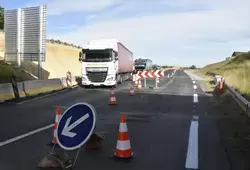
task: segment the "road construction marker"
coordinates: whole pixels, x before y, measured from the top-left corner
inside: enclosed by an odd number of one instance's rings
[[[135,158],[135,154],[132,150],[129,137],[127,125],[125,115],[123,112],[120,117],[120,122],[118,134],[117,139],[116,149],[114,153],[113,154],[113,158],[118,159],[130,159]]]
[[[195,84],[196,83],[193,79],[193,84]]]
[[[87,103],[77,103],[68,108],[63,114],[58,124],[57,132],[56,132],[58,143],[60,147],[66,150],[74,150],[79,148],[88,141],[92,134],[95,126],[96,120],[96,113],[95,108],[91,105]]]
[[[110,95],[109,105],[116,105],[117,104],[115,95],[114,91],[114,87],[113,89],[112,87]]]
[[[194,120],[191,121],[190,129],[189,134],[188,148],[186,160],[185,167],[187,169],[198,169],[198,117],[196,116],[194,116]]]
[[[54,132],[53,137],[51,143],[52,144],[57,144],[56,132],[57,132],[58,123],[61,117],[61,111],[60,107],[57,107],[56,109],[56,113],[54,127]]]
[[[0,147],[3,146],[7,145],[8,144],[12,143],[19,140],[32,135],[48,129],[53,127],[55,125],[53,124],[46,126],[32,131],[16,137],[12,138],[2,142],[0,142]]]
[[[197,85],[193,85],[193,88],[196,89],[197,89]]]
[[[193,94],[193,101],[194,103],[198,103],[198,94]]]
[[[134,96],[135,94],[135,92],[133,86],[131,86],[129,93],[130,96]]]

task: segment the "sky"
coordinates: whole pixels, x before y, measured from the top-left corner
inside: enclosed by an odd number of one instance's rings
[[[114,38],[120,41],[134,53],[135,58],[150,58],[155,64],[166,65],[190,66],[193,65],[200,67],[219,61],[223,60],[227,57],[231,56],[234,51],[250,51],[250,24],[249,20],[250,16],[250,0],[34,0],[0,0],[0,4],[6,9],[11,9],[35,6],[40,5],[47,5],[47,38],[59,39],[71,43],[82,46],[92,39]]]

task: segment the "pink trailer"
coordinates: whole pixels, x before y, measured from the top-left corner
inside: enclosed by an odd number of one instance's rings
[[[118,42],[117,44],[118,48],[118,72],[121,73],[132,73],[133,69],[133,53],[125,47],[122,43]]]

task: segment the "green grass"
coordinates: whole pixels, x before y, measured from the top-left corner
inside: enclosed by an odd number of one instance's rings
[[[22,70],[17,68],[12,65],[10,65],[4,62],[5,61],[0,61],[0,83],[10,83],[11,81],[11,76],[15,75],[17,79],[17,81],[21,81],[30,80],[35,79],[27,73],[23,71]]]
[[[202,74],[213,76],[218,74],[224,76],[227,83],[233,87],[245,97],[250,100],[250,53],[247,53],[231,59],[208,65],[198,71]]]

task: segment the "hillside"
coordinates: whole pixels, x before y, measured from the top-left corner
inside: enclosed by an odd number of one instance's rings
[[[46,46],[46,60],[43,64],[43,75],[44,79],[52,78],[65,77],[67,71],[71,71],[72,75],[73,76],[82,74],[81,73],[81,64],[78,60],[78,56],[80,49],[64,43],[59,44],[58,41],[47,41]],[[33,78],[33,77],[26,73],[16,68],[14,70],[14,63],[12,63],[12,66],[4,64],[0,61],[0,75],[3,83],[4,76],[6,77],[11,74],[16,73],[20,80],[21,80]],[[22,62],[22,68],[35,76],[37,76],[37,62]],[[0,31],[0,60],[3,59],[4,53],[4,33]],[[3,70],[9,70],[8,73]]]
[[[231,59],[208,65],[201,69],[199,72],[206,75],[213,75],[217,74],[222,75],[225,77],[226,82],[236,89],[237,90],[242,94],[250,100],[250,53],[247,53]]]

